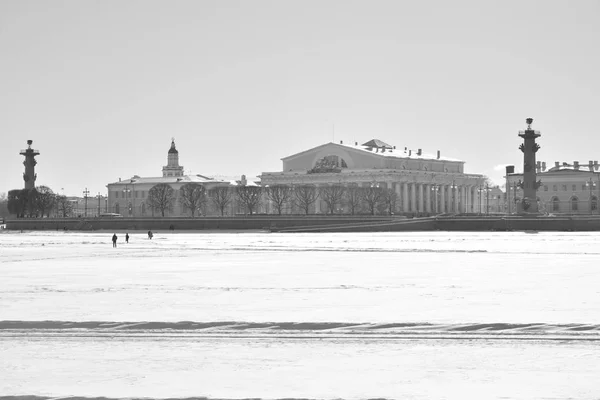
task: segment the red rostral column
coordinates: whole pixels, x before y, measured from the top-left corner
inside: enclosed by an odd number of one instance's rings
[[[542,183],[536,180],[536,153],[541,147],[534,141],[541,136],[540,132],[531,129],[531,125],[533,122],[533,118],[527,118],[525,122],[529,125],[525,131],[519,131],[519,136],[524,139],[524,143],[520,145],[519,149],[524,153],[523,174],[523,180],[520,185],[524,192],[524,197],[521,204],[523,211],[527,213],[538,213],[537,190]]]
[[[25,167],[25,171],[23,175],[23,178],[25,182],[25,189],[33,189],[35,186],[35,181],[37,177],[35,173],[35,166],[37,163],[34,156],[40,155],[39,151],[35,150],[31,148],[32,140],[27,140],[28,148],[20,152],[21,155],[25,156],[25,160],[23,163]]]

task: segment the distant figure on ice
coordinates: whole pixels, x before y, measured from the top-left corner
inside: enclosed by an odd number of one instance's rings
[[[112,238],[113,246],[113,247],[117,247],[117,240],[118,238],[116,234],[113,234]]]
[[[127,232],[125,236],[126,243],[128,243],[129,239],[129,236]]]
[[[150,229],[148,232],[148,238],[151,239],[152,239],[153,235],[152,231]]]

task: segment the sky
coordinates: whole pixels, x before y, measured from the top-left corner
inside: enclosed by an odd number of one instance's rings
[[[161,176],[173,136],[186,173],[249,177],[282,169],[281,158],[332,141],[365,142],[375,137],[394,145],[465,160],[465,172],[489,175],[492,180],[501,183],[505,164],[523,165],[518,131],[526,128],[525,118],[534,117],[533,129],[540,130],[538,160],[548,163],[599,160],[600,137],[596,119],[600,103],[600,1],[350,1],[321,0],[281,1],[127,1],[60,1],[0,0],[0,193],[23,187],[21,150],[30,138],[38,150],[37,185],[46,185],[63,194],[80,196],[86,187],[92,194],[106,193],[106,184],[135,176]]]

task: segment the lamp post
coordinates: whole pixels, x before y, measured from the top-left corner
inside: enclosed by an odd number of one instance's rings
[[[593,181],[592,177],[590,177],[586,184],[589,188],[590,193],[589,198],[589,204],[590,214],[592,214],[593,210],[592,206],[593,204],[592,194],[593,190],[596,186],[596,182]]]
[[[432,185],[431,189],[434,193],[434,213],[437,214],[438,214],[438,192],[440,189],[439,185]]]
[[[129,207],[129,194],[131,193],[131,189],[128,188],[126,184],[125,186],[125,189],[123,189],[123,193],[125,197],[127,209],[128,209],[128,214],[131,215],[131,207]]]
[[[479,196],[479,213],[482,214],[482,193],[486,192],[486,215],[489,214],[489,193],[491,189],[490,190],[489,185],[487,182],[485,186],[486,187],[482,186],[478,188]]]
[[[456,198],[456,194],[457,184],[456,186],[454,179],[451,186],[450,184],[450,187],[452,191],[452,212],[455,213],[457,209]]]
[[[486,188],[485,186],[486,194],[486,215],[489,215],[489,194],[490,190],[489,185],[490,184],[486,183]]]
[[[102,197],[100,193],[98,192],[97,196],[96,197],[98,201],[98,217],[100,217],[101,211],[101,201]]]
[[[90,192],[88,191],[87,186],[83,192],[84,198],[84,216],[87,217],[87,198]]]

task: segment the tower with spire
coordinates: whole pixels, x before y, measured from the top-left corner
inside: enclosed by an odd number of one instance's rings
[[[164,166],[162,170],[163,172],[163,177],[179,177],[184,175],[184,167],[179,165],[179,157],[178,152],[176,148],[174,138],[172,138],[171,146],[168,152],[168,161],[167,166]]]
[[[19,153],[25,157],[25,161],[23,163],[25,167],[25,171],[23,175],[25,189],[32,189],[35,187],[35,183],[37,176],[35,172],[35,166],[37,163],[34,156],[40,155],[39,151],[32,149],[31,146],[33,142],[32,140],[27,140],[28,148]]]

